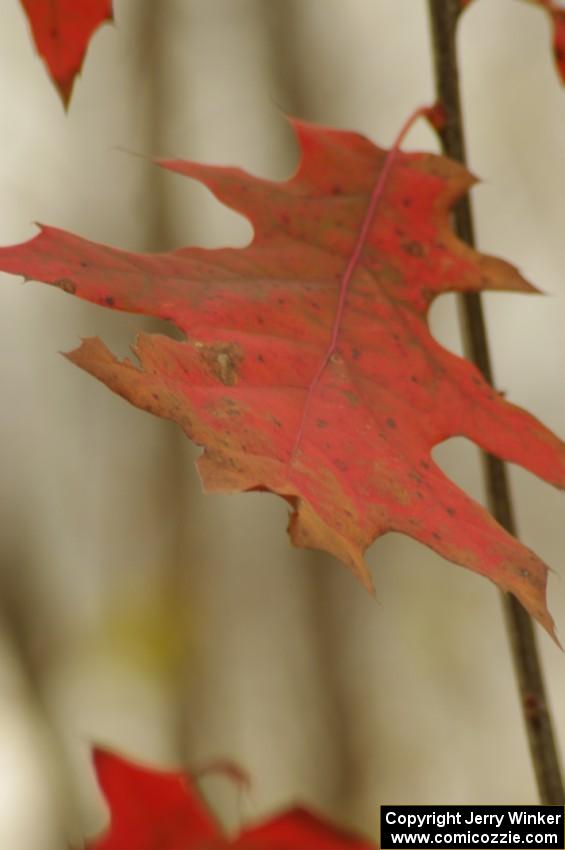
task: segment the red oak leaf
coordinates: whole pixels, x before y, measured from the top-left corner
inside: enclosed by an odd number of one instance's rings
[[[554,59],[562,83],[565,83],[565,8],[552,0],[529,0],[542,7],[546,10],[550,17],[553,32],[552,36]]]
[[[450,207],[474,182],[464,167],[437,155],[381,150],[359,134],[292,121],[303,154],[297,172],[285,183],[255,178],[237,168],[210,166],[182,161],[163,161],[161,166],[201,181],[222,201],[247,217],[255,229],[254,241],[243,249],[187,248],[164,254],[140,255],[117,250],[47,226],[26,244],[0,249],[0,269],[43,281],[98,304],[170,320],[187,335],[184,341],[142,332],[133,350],[140,364],[118,360],[98,338],[88,339],[67,357],[139,407],[177,422],[204,451],[197,463],[206,491],[268,490],[283,496],[293,508],[289,530],[295,544],[329,551],[348,565],[368,587],[372,584],[362,554],[375,539],[389,530],[408,534],[452,561],[480,573],[515,595],[552,634],[553,625],[545,603],[547,566],[446,477],[430,456],[432,447],[454,435],[466,436],[489,452],[522,465],[557,486],[565,486],[565,445],[530,414],[506,401],[486,383],[473,365],[442,348],[429,333],[426,315],[435,296],[451,291],[510,290],[535,291],[509,263],[476,252],[456,238],[450,227]]]
[[[269,820],[243,830],[234,839],[226,837],[204,804],[191,778],[182,773],[166,773],[131,763],[114,754],[99,749],[94,752],[95,767],[102,790],[110,808],[110,824],[106,832],[87,846],[87,850],[226,850],[230,848],[242,850],[378,850],[377,846],[342,830],[324,819],[300,807],[291,808]]]
[[[42,56],[65,105],[69,103],[75,78],[81,69],[88,44],[95,30],[104,22],[112,19],[112,0],[20,0],[28,18],[38,53]]]

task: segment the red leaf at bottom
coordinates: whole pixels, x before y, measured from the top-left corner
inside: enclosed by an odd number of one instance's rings
[[[348,833],[304,808],[294,807],[264,822],[243,831],[233,839],[226,837],[204,804],[191,778],[184,774],[158,771],[129,762],[123,758],[104,750],[96,749],[94,753],[95,767],[102,790],[110,808],[111,816],[109,828],[102,836],[87,845],[87,850],[224,850],[228,848],[243,850],[378,850],[377,845]]]

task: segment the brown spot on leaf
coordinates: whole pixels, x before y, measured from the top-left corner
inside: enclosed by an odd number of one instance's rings
[[[53,282],[53,285],[65,292],[71,294],[75,294],[76,290],[76,285],[73,281],[68,278],[62,278]]]
[[[227,386],[234,386],[237,382],[237,376],[239,367],[243,359],[243,355],[239,346],[234,343],[221,343],[207,346],[200,344],[196,344],[196,347],[200,349],[201,356],[208,368],[219,381]]]
[[[415,257],[422,257],[424,252],[422,246],[419,242],[415,241],[409,241],[402,245],[403,250],[408,254]]]
[[[353,391],[349,390],[344,390],[343,395],[351,405],[355,405],[355,406],[359,404],[359,400],[357,395]]]

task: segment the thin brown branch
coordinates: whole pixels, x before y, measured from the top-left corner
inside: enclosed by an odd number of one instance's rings
[[[503,594],[503,602],[508,633],[531,755],[541,801],[545,804],[563,805],[565,797],[551,715],[549,709],[533,624],[528,614],[514,596]],[[428,0],[433,46],[437,100],[444,107],[446,123],[439,133],[443,150],[450,158],[466,163],[465,143],[459,89],[456,37],[457,22],[463,5],[460,0]],[[480,294],[461,295],[461,314],[467,355],[478,367],[486,379],[492,384],[493,376],[486,328]],[[506,467],[498,458],[482,453],[489,508],[501,525],[512,534],[517,534]],[[464,196],[454,210],[454,228],[459,237],[471,245],[475,245],[472,212],[469,196]]]

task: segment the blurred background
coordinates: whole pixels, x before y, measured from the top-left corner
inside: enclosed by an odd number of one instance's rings
[[[231,757],[251,773],[254,789],[239,808],[237,791],[224,779],[207,779],[205,791],[228,828],[299,799],[349,825],[376,836],[379,803],[532,803],[537,801],[495,586],[395,534],[379,540],[368,555],[379,597],[377,603],[329,556],[292,549],[285,533],[287,507],[273,495],[202,496],[193,463],[196,452],[176,427],[133,408],[59,356],[85,336],[98,335],[123,356],[139,328],[159,325],[80,302],[56,290],[4,276],[0,289],[0,526],[0,846],[17,850],[61,850],[102,829],[108,817],[90,767],[89,745],[95,741],[163,767],[198,766],[217,757]],[[126,249],[149,252],[187,245],[244,245],[251,235],[248,224],[187,179],[163,172],[132,152],[239,165],[272,179],[286,178],[296,165],[296,146],[282,113],[364,132],[381,146],[390,144],[409,111],[434,98],[425,0],[115,0],[115,23],[97,31],[67,116],[35,50],[17,0],[3,0],[0,36],[0,244],[31,238],[38,220]],[[485,297],[498,387],[565,435],[563,383],[565,348],[565,245],[562,208],[565,184],[565,96],[551,62],[549,22],[539,8],[514,0],[477,0],[466,12],[459,32],[469,163],[484,182],[473,191],[480,247],[515,263],[548,297],[491,294]],[[563,495],[514,467],[511,476],[522,539],[553,567],[548,598],[562,639],[565,634]],[[477,451],[459,438],[435,450],[443,469],[477,499],[483,498]],[[559,738],[565,737],[565,658],[544,634],[539,636]],[[432,331],[449,349],[460,351],[455,299],[446,295],[432,308]],[[433,135],[421,123],[406,141],[406,149],[437,149]]]

